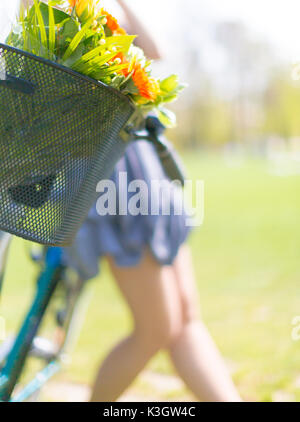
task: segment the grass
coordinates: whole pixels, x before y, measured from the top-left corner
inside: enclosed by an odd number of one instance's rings
[[[230,166],[222,157],[198,154],[184,154],[192,177],[205,180],[205,223],[190,236],[190,243],[194,257],[203,317],[223,354],[234,370],[234,378],[243,396],[251,400],[270,401],[283,390],[294,400],[300,400],[300,343],[292,340],[292,319],[300,313],[300,294],[299,290],[300,268],[300,226],[299,222],[300,206],[300,176],[279,177],[269,173],[267,163],[263,160],[248,159],[236,166]],[[110,276],[104,262],[101,277],[89,283],[88,289],[92,296],[87,318],[71,363],[63,377],[73,381],[88,382],[93,378],[97,365],[115,342],[129,331],[132,323],[128,312]],[[14,330],[27,305],[34,287],[32,280],[36,270],[26,257],[23,240],[15,239],[12,246],[0,310],[1,314],[7,319],[8,331]],[[148,365],[151,370],[166,373],[174,372],[165,354],[161,353]],[[137,380],[136,388],[143,384]]]

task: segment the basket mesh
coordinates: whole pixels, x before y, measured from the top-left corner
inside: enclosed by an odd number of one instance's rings
[[[120,137],[120,133],[136,110],[128,99],[115,90],[53,63],[4,45],[0,43],[0,229],[40,243],[52,245],[66,245],[70,244],[94,200],[98,181],[109,176],[114,166],[125,150],[126,144]]]

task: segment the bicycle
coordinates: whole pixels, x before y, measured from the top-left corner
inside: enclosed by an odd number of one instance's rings
[[[60,370],[62,361],[66,352],[66,348],[72,336],[80,299],[83,288],[83,283],[75,273],[69,274],[62,261],[62,249],[54,247],[44,247],[40,256],[35,254],[31,258],[42,267],[36,282],[36,292],[23,323],[15,339],[10,338],[0,346],[0,401],[10,401],[17,402],[27,400],[43,387],[46,382]],[[55,338],[52,342],[44,338],[38,337],[38,332],[44,320],[47,310],[51,307],[51,303],[56,299],[55,294],[59,294],[62,304],[53,314],[56,332]],[[33,379],[20,391],[13,395],[16,386],[24,369],[25,363],[29,357],[35,357],[45,363],[45,367],[35,375]],[[1,263],[6,257],[10,242],[11,235],[2,234],[1,242],[5,243],[1,251]],[[4,267],[0,276],[3,278]]]
[[[91,95],[84,98],[87,89],[94,93],[97,88],[114,97],[106,107],[119,107],[124,116],[116,118],[115,108],[104,143],[95,138],[95,148],[91,151],[87,150],[86,139],[80,139],[79,143],[69,139],[69,144],[64,144],[64,151],[59,143],[55,154],[55,144],[47,134],[49,151],[34,144],[29,136],[27,143],[32,150],[24,160],[24,147],[20,154],[18,145],[13,137],[12,152],[8,158],[4,178],[3,161],[0,173],[5,183],[5,203],[1,207],[7,207],[0,216],[0,227],[3,231],[0,237],[0,291],[4,276],[7,255],[12,234],[18,235],[27,239],[44,244],[41,255],[31,254],[32,259],[42,267],[36,283],[36,292],[22,325],[16,337],[7,341],[0,349],[0,401],[24,401],[34,396],[60,368],[75,326],[76,317],[84,288],[84,283],[76,273],[68,271],[62,260],[62,246],[72,240],[93,200],[95,187],[99,179],[108,176],[118,157],[123,154],[127,142],[142,139],[147,140],[155,145],[159,156],[168,176],[173,180],[179,180],[184,184],[184,177],[180,161],[170,146],[161,136],[162,127],[155,118],[147,118],[142,127],[131,104],[111,89],[61,66],[0,43],[0,56],[7,59],[7,69],[4,68],[5,78],[0,80],[0,87],[12,105],[13,115],[24,120],[23,114],[27,100],[28,109],[32,110],[37,81],[31,81],[36,76],[30,70],[31,65],[44,75],[38,79],[47,87],[47,72],[56,74],[55,84],[60,77],[60,85],[76,87],[72,95],[77,98],[81,82],[83,86],[81,100],[91,101]],[[39,136],[41,132],[42,122],[48,129],[49,123],[54,124],[67,112],[69,125],[75,125],[74,98],[69,95],[57,101],[55,91],[51,102],[47,97],[47,106],[51,113],[50,117],[39,111],[39,119],[33,121]],[[55,338],[52,342],[38,336],[40,328],[51,305],[58,295],[60,299],[60,307],[54,312]],[[20,391],[16,391],[27,360],[31,355],[43,361],[44,367]],[[8,134],[12,132],[20,137],[21,148],[24,132],[11,127],[10,121],[2,124]],[[51,136],[59,140],[61,135],[58,129],[51,126]],[[74,182],[73,167],[69,165],[70,161],[80,174]],[[78,178],[87,191],[78,189]],[[13,162],[17,167],[18,180],[15,176]],[[98,105],[93,96],[93,108]],[[84,115],[84,126],[89,123]],[[7,148],[4,142],[0,149]],[[100,159],[93,159],[97,153]],[[45,227],[48,221],[53,225]],[[99,126],[98,136],[102,136]],[[68,208],[64,205],[68,198]],[[123,106],[118,105],[123,100]],[[76,208],[75,212],[70,205]],[[111,132],[116,134],[112,137]]]

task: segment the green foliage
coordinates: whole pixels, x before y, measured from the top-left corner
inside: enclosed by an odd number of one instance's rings
[[[48,5],[39,0],[34,0],[33,6],[21,11],[19,20],[8,37],[7,43],[20,49],[61,64],[83,74],[112,86],[131,98],[134,103],[145,113],[157,108],[157,114],[166,126],[173,126],[175,122],[173,114],[160,107],[165,103],[173,102],[183,88],[179,83],[177,76],[173,75],[162,81],[157,81],[151,78],[151,72],[147,70],[151,64],[145,57],[143,51],[133,45],[135,36],[127,35],[120,35],[121,31],[114,33],[108,27],[106,17],[93,6],[79,12],[74,8],[70,14],[66,11],[57,9],[56,5],[62,5],[60,0],[50,0]],[[149,77],[149,87],[154,80],[153,87],[157,89],[154,97],[150,95],[145,95],[143,90],[140,91],[133,79],[134,75],[133,65],[140,65]],[[125,69],[132,69],[128,73]]]
[[[178,75],[172,75],[167,78],[161,81],[160,82],[160,88],[161,92],[159,97],[158,98],[157,102],[162,103],[169,103],[174,101],[178,96],[178,94],[187,86],[184,84],[180,84],[179,80]]]
[[[28,51],[44,58],[53,60],[72,69],[101,81],[106,82],[121,73],[125,65],[113,63],[113,66],[104,66],[119,53],[127,53],[135,37],[127,35],[106,37],[104,44],[100,44],[104,34],[104,27],[98,22],[98,31],[90,29],[95,21],[94,16],[84,22],[80,22],[73,13],[70,15],[54,7],[60,2],[54,1],[50,1],[48,5],[38,0],[34,0],[34,5],[26,11],[22,11],[19,21],[9,36],[7,42],[23,50]]]

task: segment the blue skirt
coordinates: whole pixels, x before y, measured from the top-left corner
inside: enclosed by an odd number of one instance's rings
[[[73,246],[64,249],[64,260],[66,264],[74,268],[84,280],[97,276],[99,272],[99,263],[101,258],[108,255],[114,258],[116,265],[122,267],[130,267],[138,265],[147,247],[160,265],[172,265],[180,247],[185,241],[190,230],[186,225],[186,216],[184,212],[180,215],[175,211],[177,200],[182,202],[182,191],[178,187],[171,185],[166,176],[152,144],[146,141],[139,141],[129,145],[124,156],[118,163],[111,178],[116,187],[116,215],[108,215],[100,216],[97,211],[96,204],[92,207],[86,220],[78,233]],[[135,180],[144,181],[149,188],[147,193],[143,190],[143,194],[148,196],[147,201],[150,205],[151,181],[156,180],[167,182],[173,193],[169,202],[170,212],[167,216],[162,210],[162,203],[158,204],[159,212],[154,215],[149,214],[145,215],[120,215],[119,208],[119,199],[120,189],[119,176],[121,172],[126,173],[128,186]],[[135,193],[127,193],[129,200]]]

